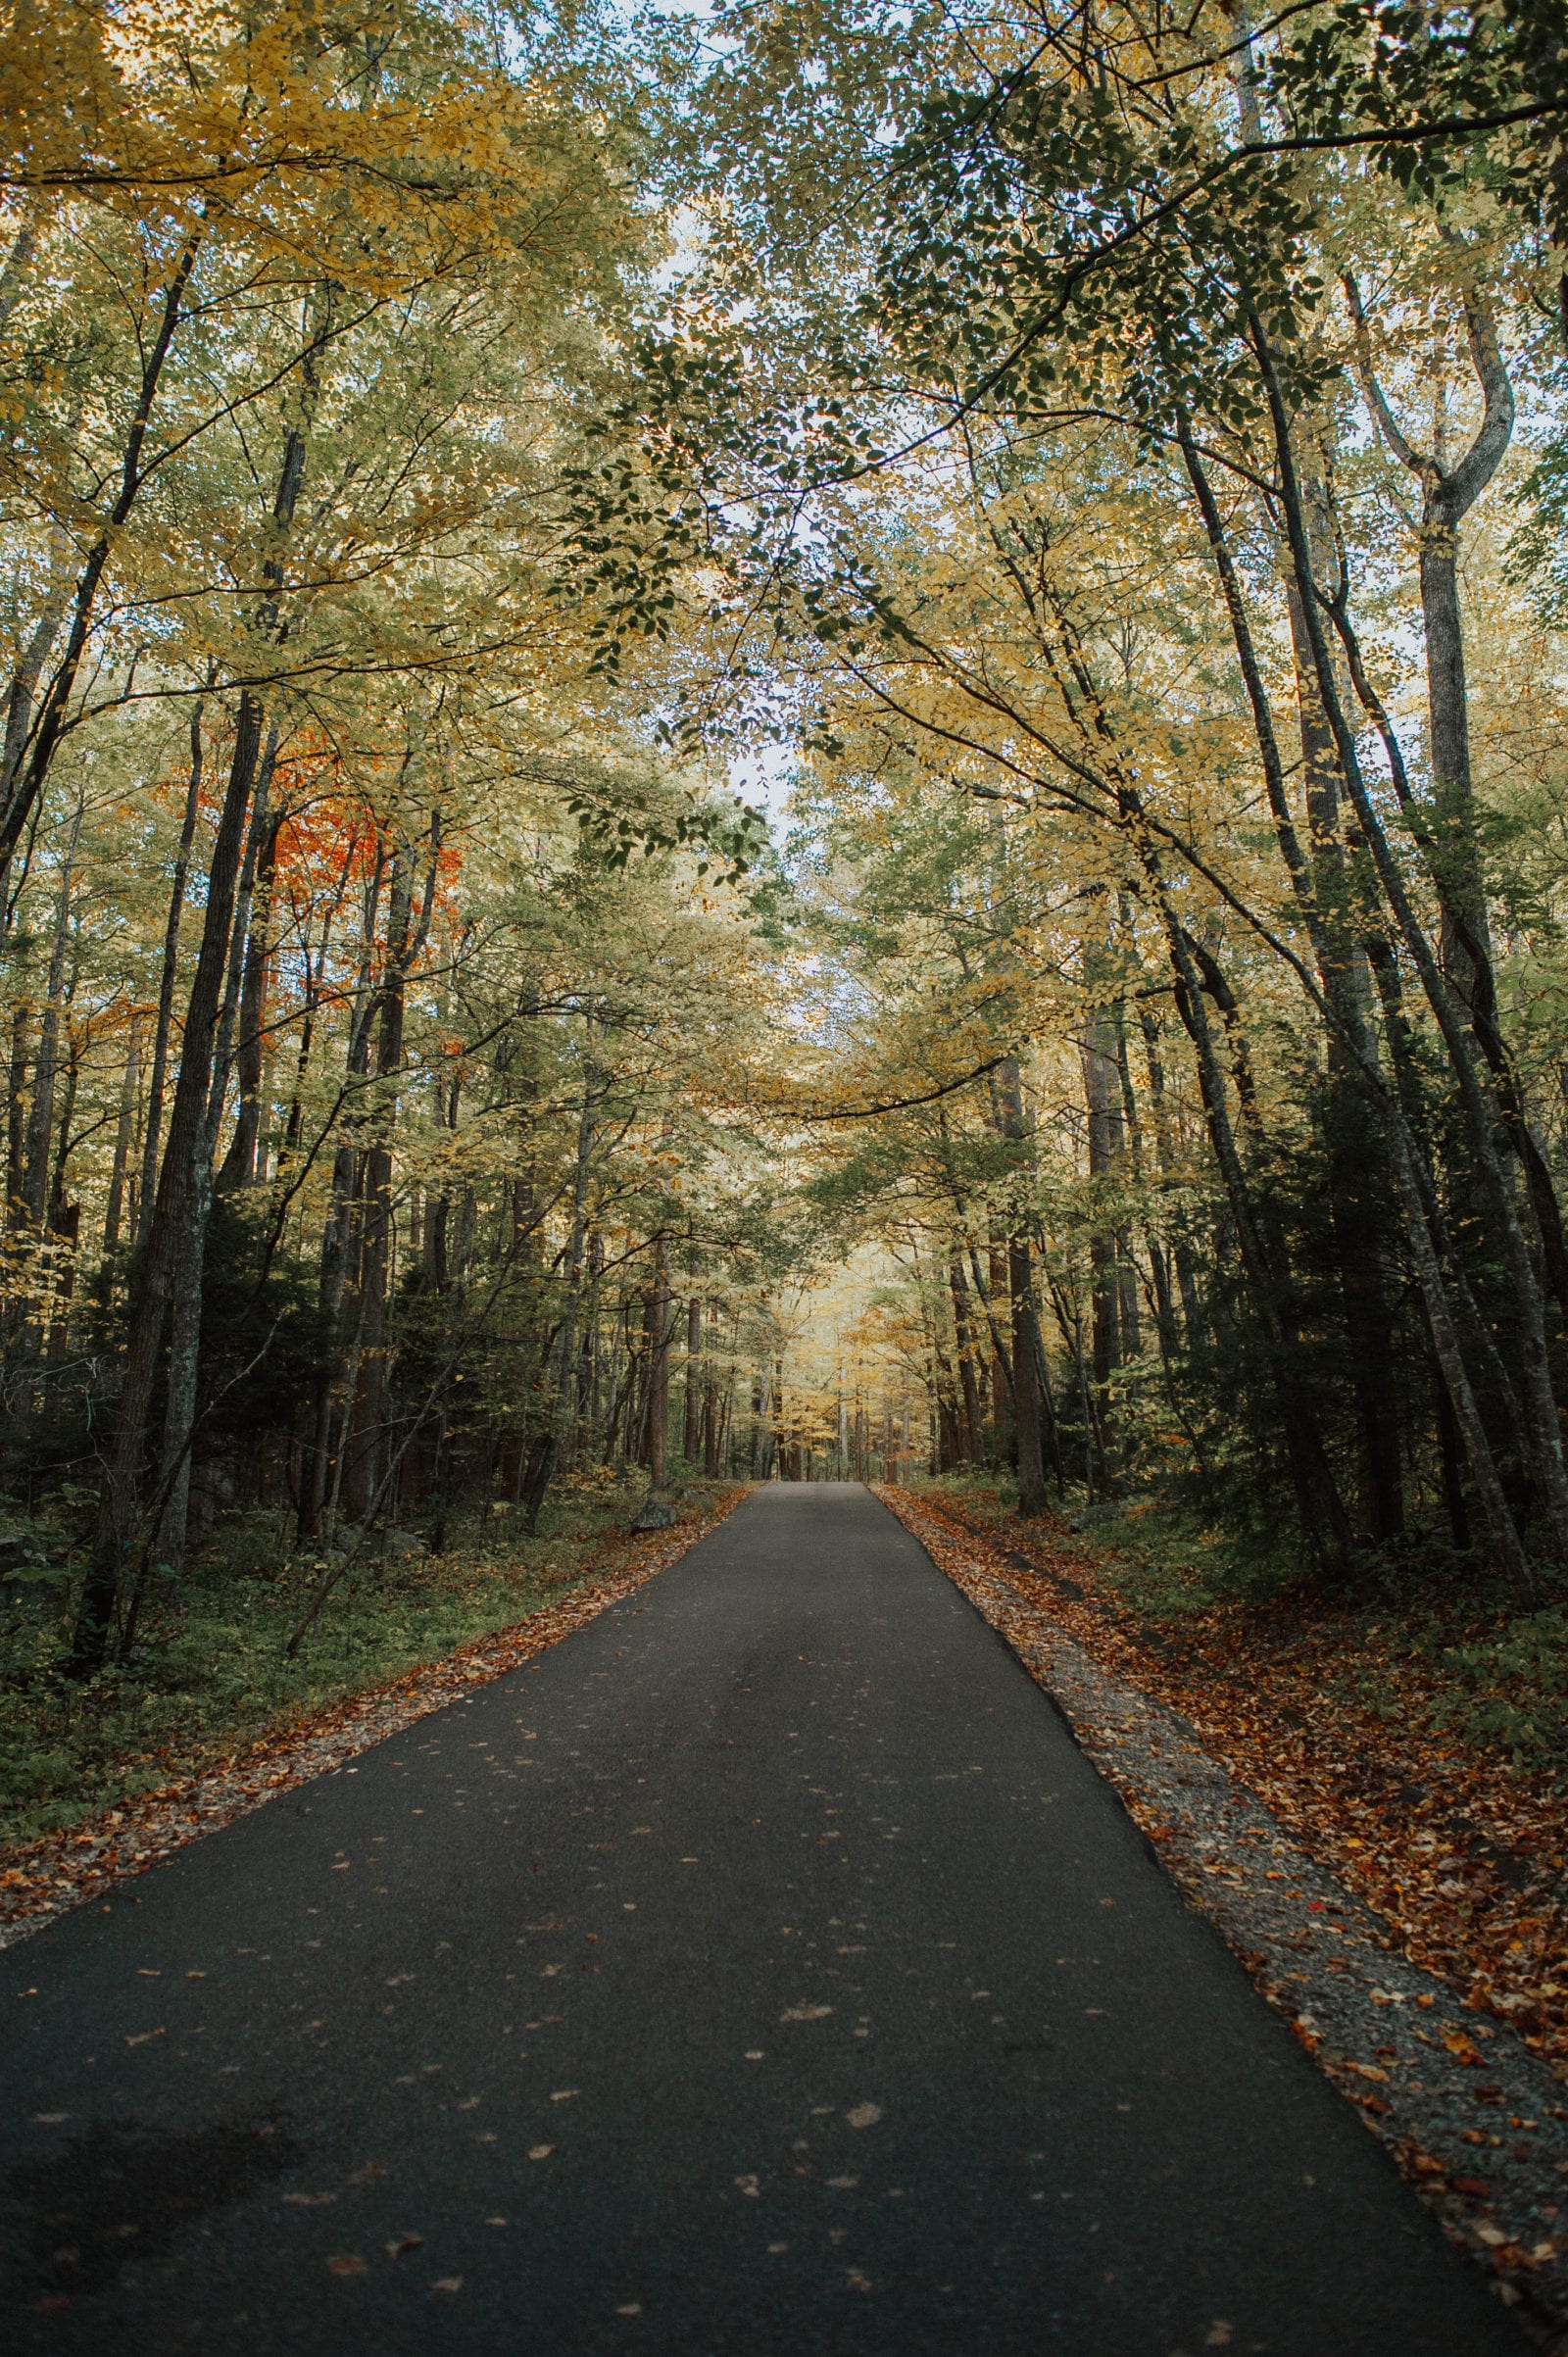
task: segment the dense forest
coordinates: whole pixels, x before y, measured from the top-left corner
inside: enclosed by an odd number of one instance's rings
[[[1151,1515],[1230,1566],[1351,1596],[1394,1578],[1502,1596],[1514,1642],[1560,1648],[1568,1529],[1568,59],[1552,0],[1310,0],[1291,7],[743,1],[688,16],[357,0],[15,0],[3,41],[0,487],[5,699],[0,766],[0,1048],[9,1065],[0,1326],[7,1647],[22,1684],[81,1694],[176,1636],[212,1566],[278,1589],[290,1646],[377,1581],[495,1532],[547,1532],[572,1498],[747,1479],[987,1473],[1025,1513]]]

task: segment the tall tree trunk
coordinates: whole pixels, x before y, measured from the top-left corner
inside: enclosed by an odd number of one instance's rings
[[[1324,707],[1334,730],[1341,770],[1386,899],[1443,1035],[1496,1247],[1518,1323],[1518,1344],[1531,1463],[1558,1557],[1568,1557],[1568,1479],[1556,1405],[1552,1392],[1542,1298],[1510,1185],[1495,1144],[1494,1117],[1481,1084],[1461,1006],[1449,989],[1416,913],[1363,775],[1353,733],[1344,715],[1320,614],[1288,418],[1273,355],[1260,322],[1252,320],[1251,333],[1270,413],[1280,480],[1280,500]]]
[[[30,813],[40,796],[64,731],[89,635],[99,588],[115,545],[147,479],[142,463],[147,432],[166,364],[181,319],[185,292],[203,235],[199,226],[187,236],[172,266],[154,331],[145,351],[142,375],[122,458],[117,494],[82,565],[70,603],[72,615],[66,646],[31,736],[31,750],[5,783],[0,800],[0,875],[6,874]],[[5,922],[5,904],[0,901],[0,926]]]
[[[1248,1180],[1231,1122],[1224,1075],[1203,1003],[1203,986],[1190,934],[1171,908],[1151,845],[1143,850],[1151,884],[1155,891],[1178,987],[1177,1007],[1196,1049],[1200,1083],[1210,1139],[1221,1175],[1252,1305],[1262,1328],[1281,1433],[1303,1532],[1322,1565],[1343,1572],[1351,1548],[1351,1532],[1324,1447],[1319,1421],[1298,1379],[1295,1323],[1281,1297],[1281,1286],[1264,1248]]]
[[[647,1302],[646,1323],[648,1365],[644,1457],[654,1490],[662,1486],[666,1478],[669,1408],[670,1290],[668,1239],[662,1234],[655,1239],[653,1279]]]
[[[258,1150],[261,1135],[267,1012],[272,958],[271,916],[277,844],[285,813],[276,810],[263,810],[262,796],[270,779],[273,762],[267,762],[266,779],[258,794],[258,837],[238,1008],[233,1059],[238,1088],[238,1105],[234,1133],[217,1181],[220,1189],[247,1189],[259,1182]]]
[[[114,1434],[102,1483],[92,1552],[78,1606],[71,1665],[77,1676],[91,1675],[105,1659],[122,1580],[130,1566],[148,1417],[159,1362],[172,1276],[181,1255],[199,1253],[203,1240],[196,1230],[203,1209],[196,1169],[207,1136],[207,1111],[216,1035],[248,811],[261,750],[263,712],[257,695],[247,689],[241,696],[233,755],[210,867],[201,945],[187,1009],[169,1135],[142,1260],[132,1291],[127,1350]]]
[[[764,1344],[756,1400],[752,1473],[754,1480],[769,1479],[773,1466],[774,1452],[772,1377],[773,1373],[771,1350]]]
[[[1046,1507],[1043,1409],[1040,1371],[1045,1358],[1036,1310],[1031,1249],[1026,1236],[1020,1232],[1008,1239],[1008,1278],[1012,1317],[1011,1351],[1013,1412],[1019,1513],[1028,1516],[1039,1515]],[[997,1099],[1000,1128],[1026,1167],[1031,1159],[1019,1066],[1016,1056],[1008,1056],[997,1070]]]
[[[203,698],[197,698],[189,722],[190,755],[182,822],[169,901],[152,1053],[140,1184],[138,1190],[138,1242],[146,1242],[156,1198],[174,995],[176,987],[180,930],[204,773]]]
[[[13,1228],[26,1220],[24,1186],[28,1105],[26,1076],[34,1055],[33,1028],[36,1011],[24,999],[17,1005],[12,1016],[7,1129],[6,1225]]]
[[[237,890],[201,1142],[194,1156],[184,1251],[177,1255],[172,1274],[163,1433],[157,1474],[158,1506],[151,1546],[167,1578],[178,1579],[184,1570],[194,1438],[198,1416],[207,1241],[215,1194],[214,1159],[233,1056],[233,1043],[249,931],[259,841],[267,825],[267,798],[278,740],[274,723],[258,762],[245,852]]]
[[[40,1234],[46,1223],[61,1029],[65,1008],[67,965],[71,947],[71,925],[75,858],[84,811],[84,797],[78,796],[62,864],[27,1125],[22,1199],[28,1223]]]
[[[134,1140],[134,1128],[140,1086],[143,1018],[140,1010],[131,1015],[128,1027],[126,1055],[121,1094],[111,1177],[106,1206],[103,1245],[105,1256],[114,1254],[119,1249],[127,1179]]]
[[[1293,578],[1287,586],[1304,773],[1312,883],[1317,920],[1316,958],[1324,993],[1340,1019],[1326,1030],[1323,1127],[1328,1165],[1330,1220],[1356,1417],[1359,1513],[1369,1539],[1382,1545],[1403,1528],[1400,1417],[1392,1309],[1384,1268],[1388,1154],[1357,1061],[1369,1056],[1371,1035],[1360,999],[1362,973],[1354,946],[1350,872],[1344,840],[1338,751],[1322,700],[1299,590]],[[1320,486],[1307,483],[1307,510],[1313,550],[1333,548]]]
[[[956,1252],[950,1260],[949,1276],[955,1322],[956,1353],[961,1397],[962,1454],[968,1462],[979,1462],[983,1456],[983,1417],[977,1381],[966,1288],[961,1259]]]
[[[684,1377],[682,1453],[688,1465],[694,1468],[699,1460],[701,1410],[701,1372],[702,1301],[695,1295],[688,1303],[686,1349]]]
[[[1112,1418],[1111,1378],[1121,1363],[1121,1300],[1114,1224],[1101,1211],[1090,1236],[1090,1256],[1092,1276],[1092,1354],[1096,1393],[1097,1423],[1102,1449],[1099,1486],[1108,1493],[1113,1487],[1114,1427]],[[1080,1051],[1086,1101],[1091,1194],[1099,1205],[1121,1172],[1124,1150],[1111,1016],[1105,1011],[1098,1014]]]
[[[525,1493],[526,1528],[533,1533],[550,1485],[568,1458],[575,1442],[577,1398],[575,1368],[587,1229],[587,1213],[600,1087],[591,1053],[586,1053],[583,1065],[583,1098],[578,1119],[573,1171],[572,1206],[564,1270],[564,1284],[562,1315],[555,1342],[555,1370],[551,1427]]]
[[[363,1520],[379,1490],[386,1426],[389,1376],[386,1320],[392,1243],[393,1134],[397,1107],[395,1080],[402,1067],[406,1005],[406,977],[413,909],[410,845],[400,840],[394,853],[388,897],[383,977],[379,991],[374,1066],[376,1089],[363,1177],[363,1221],[359,1260],[360,1335],[358,1391],[351,1409],[355,1440],[346,1452],[345,1495],[351,1519]]]

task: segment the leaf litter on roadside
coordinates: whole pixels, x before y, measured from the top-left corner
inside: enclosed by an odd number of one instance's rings
[[[39,1836],[0,1852],[0,1947],[9,1945],[60,1912],[88,1900],[288,1790],[343,1767],[360,1753],[466,1694],[527,1663],[668,1568],[737,1505],[752,1485],[740,1482],[709,1501],[701,1513],[662,1534],[615,1537],[598,1550],[590,1581],[565,1597],[378,1687],[294,1720],[197,1773],[126,1800],[80,1827]]]
[[[1092,1590],[1093,1562],[1053,1531],[1007,1523],[1005,1552],[944,1499],[872,1486],[1063,1708],[1088,1755],[1113,1786],[1187,1896],[1210,1917],[1268,1998],[1457,2238],[1494,2273],[1498,2291],[1568,2353],[1568,2230],[1558,2231],[1568,2200],[1568,2102],[1556,2101],[1566,2070],[1558,2041],[1538,2032],[1516,2037],[1517,2009],[1488,2003],[1489,1981],[1464,1944],[1472,1929],[1485,1947],[1488,1926],[1461,1911],[1445,1949],[1411,1938],[1408,1918],[1379,1911],[1371,1877],[1358,1890],[1352,1864],[1372,1853],[1367,1836],[1346,1838],[1343,1796],[1356,1728],[1329,1730],[1330,1769],[1304,1735],[1312,1721],[1279,1697],[1262,1669],[1248,1683],[1199,1654],[1147,1646],[1117,1600]],[[1390,1773],[1405,1774],[1420,1734],[1373,1723],[1372,1739],[1406,1747]],[[1464,2002],[1472,2027],[1441,2018],[1444,2001]],[[1490,1763],[1463,1761],[1456,1781],[1485,1778]],[[1486,2178],[1454,2164],[1467,2146]],[[1449,1998],[1435,1978],[1447,1958]]]

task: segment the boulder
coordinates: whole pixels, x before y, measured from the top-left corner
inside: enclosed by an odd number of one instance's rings
[[[678,1518],[674,1506],[652,1496],[646,1499],[629,1527],[633,1533],[645,1533],[666,1529],[674,1525]]]

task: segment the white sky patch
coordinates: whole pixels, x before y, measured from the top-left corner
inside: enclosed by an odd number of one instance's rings
[[[788,745],[765,745],[737,753],[730,761],[727,780],[730,790],[750,806],[764,811],[775,824],[785,816],[800,761],[798,749]]]

